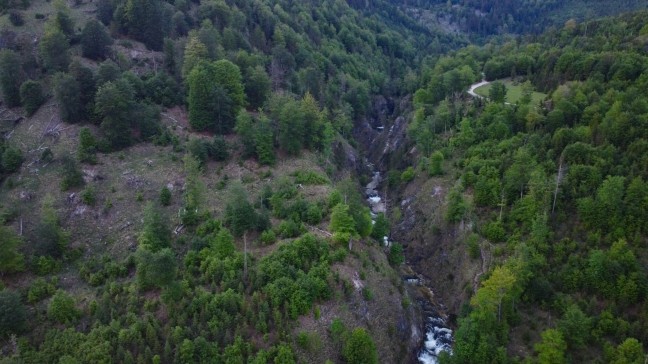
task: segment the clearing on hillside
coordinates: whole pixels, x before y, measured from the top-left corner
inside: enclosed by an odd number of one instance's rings
[[[522,98],[523,92],[523,84],[517,81],[514,81],[510,79],[500,79],[493,82],[501,82],[505,85],[507,89],[507,93],[506,102],[513,104],[517,103]],[[488,98],[492,83],[491,82],[483,86],[476,88],[475,91],[478,95]],[[536,105],[546,98],[546,94],[534,91],[533,91],[531,95],[532,100],[531,104]]]

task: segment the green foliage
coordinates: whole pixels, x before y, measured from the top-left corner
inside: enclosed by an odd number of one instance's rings
[[[351,333],[343,348],[343,355],[347,363],[353,364],[368,363],[378,363],[378,355],[374,341],[366,330],[362,328],[356,328]]]
[[[245,90],[249,106],[253,109],[258,109],[263,106],[271,90],[271,82],[269,77],[261,65],[256,67],[248,69],[244,77]]]
[[[20,333],[24,327],[27,317],[27,312],[21,301],[18,293],[6,289],[1,291],[0,292],[0,337],[5,337],[10,334]]]
[[[28,80],[23,83],[20,87],[20,96],[21,102],[25,109],[27,115],[31,115],[36,112],[45,100],[42,87],[40,83],[32,80]]]
[[[165,3],[158,0],[127,0],[119,4],[114,13],[114,19],[121,31],[139,41],[143,42],[148,48],[158,51],[162,49],[164,37],[169,33],[171,13]]]
[[[40,41],[39,46],[39,54],[43,64],[44,68],[51,72],[64,71],[66,70],[70,62],[70,58],[68,52],[69,46],[69,42],[65,34],[59,29],[54,27],[47,30]]]
[[[397,267],[404,263],[405,259],[403,251],[403,247],[401,244],[397,243],[393,243],[390,247],[388,258],[389,263],[394,266]]]
[[[61,159],[62,171],[61,190],[65,191],[70,189],[79,187],[84,185],[83,175],[78,165],[74,159],[69,156],[63,156]]]
[[[183,64],[182,65],[182,74],[184,78],[187,78],[193,69],[204,60],[205,62],[208,58],[208,51],[206,46],[201,42],[196,33],[192,33],[185,47]]]
[[[172,195],[170,189],[165,186],[161,189],[159,197],[159,201],[162,206],[169,206],[171,203]]]
[[[85,117],[84,108],[81,99],[81,91],[79,83],[72,75],[64,73],[57,73],[54,77],[54,92],[55,98],[59,106],[59,112],[62,120],[69,123],[76,123],[80,121]]]
[[[186,176],[186,186],[184,194],[184,207],[181,213],[182,222],[186,225],[190,226],[194,226],[198,224],[202,214],[202,200],[205,189],[204,185],[200,179],[200,175],[201,171],[199,162],[194,158],[187,154],[184,158],[184,165]]]
[[[579,348],[584,347],[590,335],[591,323],[591,319],[587,315],[582,312],[578,306],[572,304],[567,309],[562,318],[558,324],[558,328],[567,342],[568,346],[572,348]]]
[[[262,233],[260,237],[261,242],[265,245],[269,245],[273,244],[276,240],[276,235],[273,230],[267,230],[263,232]]]
[[[378,241],[378,242],[382,244],[385,236],[389,236],[390,229],[389,222],[384,213],[378,213],[375,219],[371,233],[371,237]]]
[[[87,186],[80,194],[81,200],[83,203],[89,206],[94,206],[96,202],[96,193],[95,189],[91,186]]]
[[[622,364],[641,363],[645,361],[645,357],[644,350],[642,345],[637,339],[631,338],[627,338],[616,348],[616,352],[614,357],[611,361],[612,364]]]
[[[507,90],[506,86],[502,83],[497,81],[492,83],[489,92],[489,98],[492,102],[497,103],[504,103],[506,100],[507,94]]]
[[[0,166],[2,167],[2,171],[7,173],[11,173],[16,172],[20,169],[24,160],[23,154],[22,154],[21,150],[13,147],[9,147],[4,150],[1,156],[1,161]]]
[[[349,213],[349,206],[343,203],[339,203],[333,208],[330,221],[329,230],[335,234],[344,234],[345,237],[347,237],[346,242],[350,238],[357,236],[357,233],[355,227],[355,222],[352,217]]]
[[[85,127],[80,130],[79,135],[79,143],[77,152],[77,156],[80,162],[92,164],[97,164],[96,153],[98,144],[94,136],[89,128]]]
[[[567,362],[565,355],[565,353],[567,346],[560,331],[553,329],[548,329],[541,333],[542,341],[533,346],[538,354],[538,363],[543,364],[563,364]]]
[[[63,324],[72,324],[80,317],[80,311],[76,307],[75,299],[62,290],[58,290],[51,299],[47,308],[47,314],[49,318]]]
[[[416,177],[416,173],[413,167],[409,166],[405,171],[403,171],[400,177],[400,181],[407,183],[411,181]]]
[[[2,49],[0,52],[0,88],[2,92],[4,102],[10,107],[14,107],[19,105],[21,101],[20,94],[20,85],[22,73],[20,59],[17,53],[8,49]]]
[[[81,44],[83,56],[91,59],[98,60],[105,59],[108,55],[109,50],[108,48],[112,43],[112,39],[103,25],[98,21],[93,19],[88,21],[84,27],[81,36]]]
[[[464,217],[468,209],[467,203],[465,201],[460,190],[455,188],[449,192],[447,199],[447,203],[446,220],[452,223],[456,223],[461,221]]]
[[[325,176],[321,175],[316,172],[308,170],[304,171],[305,170],[301,170],[294,172],[295,183],[299,184],[308,185],[321,185],[326,184],[331,182]]]
[[[444,158],[443,154],[439,151],[436,151],[430,156],[429,161],[429,172],[430,176],[438,176],[443,174],[443,162]]]
[[[149,202],[144,209],[144,226],[138,238],[139,245],[152,252],[157,252],[165,248],[170,247],[171,241],[171,232],[168,220],[164,217],[153,203]]]
[[[35,303],[40,301],[52,295],[56,290],[55,285],[47,282],[44,278],[36,278],[31,284],[28,291],[27,296],[27,301],[30,303]]]
[[[222,134],[227,134],[234,128],[236,116],[245,103],[245,98],[241,76],[239,68],[231,62],[226,60],[222,60],[212,63],[203,62],[195,66],[188,75],[187,81],[189,89],[188,103],[189,107],[189,120],[193,128],[200,131],[209,130]]]
[[[9,228],[4,226],[0,226],[0,274],[4,274],[18,272],[22,271],[24,268],[24,256],[19,250],[23,244],[22,240],[14,231]]]
[[[240,236],[247,232],[256,228],[258,223],[258,216],[252,205],[247,198],[247,194],[243,187],[239,184],[234,184],[230,189],[228,193],[228,201],[225,210],[225,215],[224,220],[231,230],[236,236]]]
[[[59,219],[57,215],[52,197],[48,195],[43,200],[40,220],[37,225],[35,230],[33,239],[30,239],[34,248],[37,253],[54,257],[58,257],[62,256],[69,241],[69,235],[60,225]]]
[[[176,257],[170,249],[166,248],[160,250],[156,252],[152,252],[145,248],[139,248],[136,254],[137,270],[137,281],[138,285],[141,290],[146,290],[154,288],[163,288],[169,285],[176,277]]]
[[[95,111],[101,120],[101,129],[104,137],[112,150],[118,150],[130,145],[132,141],[131,130],[131,118],[133,91],[127,83],[121,80],[114,82],[109,81],[98,88],[95,98]]]

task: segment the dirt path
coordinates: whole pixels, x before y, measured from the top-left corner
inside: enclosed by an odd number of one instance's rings
[[[490,82],[485,80],[483,80],[470,86],[468,93],[472,96],[476,98],[484,99],[484,97],[476,93],[475,90],[480,87],[490,84]]]

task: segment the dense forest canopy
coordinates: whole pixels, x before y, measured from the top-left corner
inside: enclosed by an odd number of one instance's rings
[[[638,13],[580,24],[568,24],[560,30],[551,31],[528,42],[508,42],[464,49],[443,58],[425,73],[426,86],[415,93],[416,109],[411,134],[425,158],[418,164],[422,170],[432,170],[433,151],[439,151],[458,166],[459,181],[448,198],[448,222],[473,221],[476,226],[468,245],[476,258],[490,250],[496,266],[475,293],[459,322],[454,353],[447,362],[510,362],[513,347],[542,331],[534,350],[539,362],[589,362],[602,359],[612,362],[631,362],[644,360],[642,344],[648,340],[646,328],[646,295],[648,286],[645,265],[648,212],[648,134],[646,94],[646,12]],[[506,91],[498,100],[491,89],[490,100],[459,98],[447,79],[458,77],[466,87],[482,69],[488,81],[507,78],[524,85],[529,95],[534,88],[549,95],[537,105],[525,96],[515,104],[505,104]],[[555,319],[538,321],[534,318],[541,314]],[[523,329],[527,339],[513,331]]]

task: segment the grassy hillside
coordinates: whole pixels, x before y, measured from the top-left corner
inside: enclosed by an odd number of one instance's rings
[[[510,103],[514,104],[518,103],[522,99],[525,92],[523,85],[518,82],[508,79],[498,81],[506,87],[506,101]],[[533,91],[530,93],[531,99],[531,104],[536,105],[540,103],[547,95],[539,92]],[[483,97],[489,97],[490,89],[491,91],[492,84],[488,84],[483,86],[482,86],[475,89],[475,93]]]

